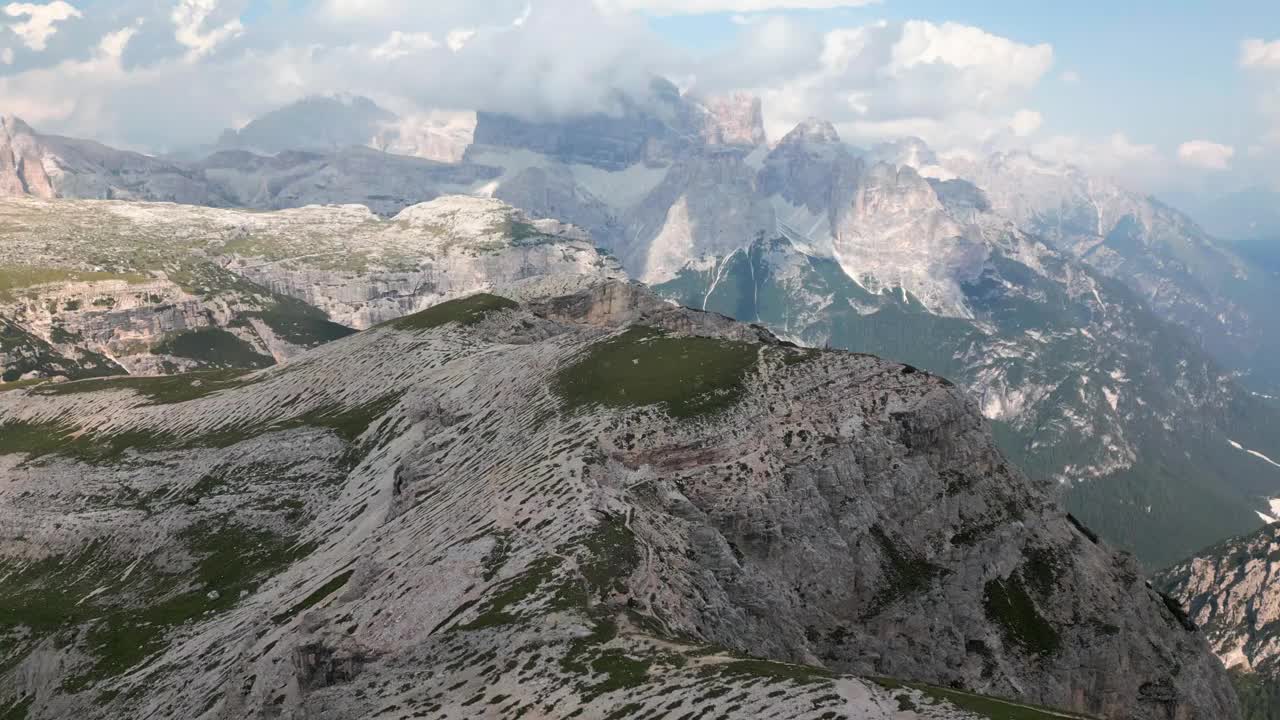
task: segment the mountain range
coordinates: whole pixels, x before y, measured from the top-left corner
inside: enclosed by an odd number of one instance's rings
[[[91,145],[42,136],[11,119],[7,148],[26,194],[163,200],[262,209],[341,201],[362,203],[389,219],[414,203],[457,191],[501,200],[535,217],[555,218],[582,228],[630,274],[677,302],[764,324],[779,335],[808,345],[840,347],[897,358],[953,378],[973,394],[997,429],[1002,446],[1026,471],[1060,484],[1074,513],[1154,568],[1270,520],[1269,501],[1280,483],[1276,468],[1251,453],[1280,458],[1274,378],[1280,377],[1271,299],[1280,296],[1277,279],[1163,204],[1068,167],[1045,162],[1025,153],[941,157],[913,138],[864,150],[843,143],[831,124],[809,120],[773,144],[767,142],[758,99],[699,99],[656,81],[650,98],[624,103],[622,113],[537,121],[481,112],[462,162],[443,164],[354,146],[327,151],[280,149],[278,129],[309,110],[319,124],[299,136],[360,138],[387,114],[368,101],[314,99],[266,117],[238,133],[279,152],[271,157],[233,149],[185,165],[97,147],[97,158],[125,159],[139,170],[123,174],[77,151]],[[360,327],[347,309],[325,307],[304,279],[271,287],[350,327]],[[409,265],[423,259],[422,248],[409,252]],[[286,256],[244,260],[250,266]]]
[[[14,117],[0,124],[0,361],[9,398],[10,457],[34,484],[50,481],[46,436],[86,454],[65,461],[123,470],[149,453],[223,451],[249,439],[227,428],[328,428],[342,437],[350,463],[374,429],[430,420],[457,397],[398,407],[389,399],[280,395],[252,401],[240,378],[274,378],[314,363],[349,384],[362,372],[417,383],[457,382],[384,366],[386,348],[346,354],[408,328],[431,331],[397,352],[451,358],[545,352],[555,368],[587,352],[575,333],[604,338],[594,380],[586,405],[664,407],[652,420],[690,411],[677,396],[641,401],[671,382],[714,406],[713,433],[740,437],[718,403],[739,407],[743,375],[724,380],[725,343],[761,344],[788,369],[813,359],[792,346],[869,352],[909,364],[863,374],[870,386],[846,390],[902,427],[824,428],[822,438],[933,453],[923,474],[859,486],[867,498],[833,498],[823,480],[798,508],[833,507],[833,533],[818,541],[825,519],[773,515],[797,470],[747,464],[733,472],[784,479],[733,506],[723,483],[701,496],[679,482],[619,511],[593,490],[588,527],[621,513],[630,534],[641,505],[687,522],[647,516],[653,531],[683,527],[689,547],[644,545],[649,570],[588,601],[581,629],[558,635],[562,577],[535,564],[463,591],[443,626],[475,630],[474,608],[492,606],[503,624],[553,617],[532,642],[556,645],[577,632],[610,636],[589,660],[555,649],[560,675],[583,665],[609,676],[604,690],[539,696],[538,703],[570,702],[594,717],[603,703],[649,704],[653,698],[614,693],[613,664],[675,641],[761,658],[928,685],[827,678],[852,714],[972,711],[949,687],[1106,716],[1234,717],[1221,677],[1202,665],[1200,639],[1170,640],[1199,626],[1234,675],[1248,718],[1271,717],[1280,684],[1271,662],[1269,541],[1280,518],[1280,339],[1272,311],[1280,278],[1266,256],[1217,239],[1171,206],[1070,166],[1014,151],[939,154],[913,137],[865,149],[845,144],[832,124],[812,118],[771,143],[756,98],[697,98],[657,80],[646,98],[621,98],[614,114],[532,119],[485,112],[403,119],[362,98],[311,98],[227,133],[204,151],[162,158],[39,133]],[[138,711],[114,692],[190,709],[195,698],[147,692],[100,670],[104,622],[151,623],[128,615],[152,600],[187,602],[206,585],[222,596],[217,576],[185,584],[161,573],[145,602],[109,584],[72,634],[41,635],[13,645],[24,678],[53,642],[92,676],[47,674],[15,696],[44,713],[88,712],[84,688],[97,686],[117,713]],[[368,650],[386,639],[312,646],[296,637],[286,644],[301,675],[279,678],[270,704],[256,674],[240,701],[211,693],[231,676],[182,682],[222,714],[277,705],[318,712],[362,672],[418,663]],[[662,479],[713,462],[710,435],[645,450],[646,437],[681,437],[685,430],[646,422],[603,442],[590,466]],[[89,413],[128,392],[193,413],[190,428],[151,446],[155,428],[129,418],[101,428]],[[918,432],[898,408],[896,376],[955,380],[961,412],[930,394],[929,411],[968,417]],[[574,402],[562,376],[494,374],[518,397],[494,397],[518,428],[541,437],[546,409],[513,409],[536,396]],[[717,342],[655,357],[665,365],[698,364],[692,378],[615,375],[666,343],[664,332]],[[326,605],[360,570],[364,550],[340,557],[350,571],[301,599],[274,595],[245,605]],[[606,539],[525,537],[517,533],[573,566]],[[887,470],[867,455],[829,481],[842,493],[870,472],[911,473],[906,455]],[[717,532],[732,559],[651,567],[655,552],[708,553]],[[304,559],[291,555],[234,582],[249,597]],[[742,703],[796,717],[813,697],[782,693],[774,706],[742,687]],[[121,538],[107,532],[86,560],[86,576],[123,558]],[[952,422],[987,428],[1016,471],[984,455],[991,440],[953,437]],[[645,681],[679,682],[688,660],[645,660]],[[775,571],[788,561],[834,577],[826,588],[806,587]],[[749,397],[784,398],[816,378],[750,385]],[[205,548],[162,533],[154,538],[203,568]],[[257,426],[207,399],[208,394],[263,408]],[[467,453],[504,456],[484,428],[466,436]],[[402,571],[432,574],[465,562],[446,553]],[[89,404],[23,411],[66,389]],[[1104,672],[1117,659],[1145,681],[1120,687]],[[683,626],[650,606],[685,572],[670,607]],[[593,608],[625,602],[632,619],[602,621]],[[303,542],[303,526],[241,528]],[[509,558],[512,538],[503,533],[491,549],[459,553]],[[1155,657],[1123,646],[1136,632],[1154,638]],[[1194,677],[1156,677],[1179,653]],[[173,528],[217,524],[178,507]],[[1138,562],[1088,549],[1101,541],[1135,553]],[[461,497],[455,511],[506,528]],[[796,666],[754,665],[767,676],[797,678]],[[464,641],[446,653],[511,652]],[[1154,569],[1162,595],[1145,592],[1141,572]],[[611,477],[605,485],[632,493],[640,480]],[[833,554],[854,553],[854,567],[828,566]],[[455,692],[411,702],[421,712]],[[252,623],[230,602],[227,623]],[[333,717],[372,714],[357,702]],[[943,596],[960,609],[938,621]],[[35,427],[64,416],[77,427]],[[788,456],[759,437],[765,456]],[[926,630],[908,618],[936,618]],[[888,528],[866,518],[899,518]]]
[[[777,716],[803,718],[1084,718],[1232,718],[1238,713],[1228,678],[1199,635],[1145,582],[1132,558],[1112,552],[1000,455],[973,400],[945,379],[867,355],[804,349],[721,315],[671,306],[641,285],[599,278],[566,295],[547,294],[555,279],[534,279],[442,303],[314,349],[284,365],[263,370],[50,383],[0,390],[4,585],[0,589],[0,694],[15,717],[470,717]]]

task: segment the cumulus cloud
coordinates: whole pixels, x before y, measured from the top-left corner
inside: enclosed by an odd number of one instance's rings
[[[1137,187],[1153,187],[1168,176],[1171,168],[1171,162],[1155,145],[1137,142],[1124,133],[1118,132],[1101,139],[1088,138],[1075,135],[1054,135],[1031,145],[1029,149],[1040,157],[1060,163],[1074,165],[1095,173],[1111,177]]]
[[[47,64],[0,73],[0,106],[48,132],[85,136],[137,149],[162,150],[211,141],[223,128],[241,125],[259,114],[312,94],[347,92],[363,94],[403,114],[432,109],[481,109],[545,117],[581,112],[617,112],[620,92],[643,97],[654,74],[665,74],[680,54],[663,47],[641,17],[603,13],[589,0],[542,0],[526,15],[523,0],[493,11],[506,0],[481,5],[467,0],[442,0],[429,4],[379,0],[388,6],[399,5],[407,17],[371,16],[353,25],[340,25],[333,15],[312,13],[304,18],[281,16],[278,23],[241,28],[232,3],[209,0],[180,0],[138,26],[133,21],[101,29],[90,47]],[[131,38],[116,54],[103,51],[102,42],[122,27],[131,27]],[[358,2],[344,8],[331,3],[333,12],[355,11]],[[469,37],[453,32],[468,27]]]
[[[9,26],[10,30],[17,35],[28,48],[38,52],[46,49],[49,38],[57,32],[56,24],[70,19],[83,17],[81,11],[63,0],[57,0],[44,5],[32,3],[10,3],[4,7],[5,14],[14,18],[27,17],[25,21],[14,23]]]
[[[238,18],[247,0],[120,0],[101,15],[86,11],[80,49],[37,66],[0,67],[0,103],[50,132],[89,136],[116,144],[159,150],[211,140],[225,127],[238,126],[261,113],[310,94],[345,92],[363,94],[406,116],[431,110],[480,109],[547,117],[584,112],[617,112],[621,94],[643,99],[655,74],[671,78],[694,93],[754,92],[764,99],[770,136],[779,137],[810,114],[832,120],[848,141],[867,144],[911,134],[941,148],[1036,134],[1045,118],[1027,106],[1029,92],[1052,70],[1053,49],[1045,44],[1025,43],[958,23],[880,22],[830,29],[786,15],[752,15],[733,47],[710,55],[694,55],[665,44],[640,14],[607,10],[594,0],[434,0],[319,0],[311,13],[270,12],[246,28]],[[704,0],[679,6],[688,10],[723,6],[735,11],[823,4],[827,0],[738,2]],[[625,0],[653,13],[663,4]],[[116,53],[102,46],[124,27],[129,35],[115,35]]]
[[[1210,170],[1227,170],[1230,166],[1231,160],[1236,153],[1234,147],[1205,140],[1193,140],[1182,143],[1177,150],[1177,157],[1180,163],[1192,167]]]
[[[883,0],[599,0],[602,7],[615,11],[641,11],[661,15],[689,15],[719,13],[749,13],[785,10],[824,10],[842,8],[856,8],[879,4]]]
[[[1010,129],[1010,120],[1026,95],[1052,67],[1053,52],[1049,44],[1027,45],[964,24],[911,21],[903,23],[878,22],[823,31],[780,15],[745,27],[736,46],[696,67],[696,89],[711,93],[745,89],[763,96],[769,134],[776,138],[811,114],[830,119],[848,141],[869,143],[913,133],[940,147],[960,141],[980,141]],[[1025,129],[1033,116],[1022,115],[1019,126]]]
[[[392,32],[386,41],[372,50],[370,55],[376,60],[392,60],[439,47],[439,43],[434,38],[431,33],[407,33],[396,30]]]
[[[1009,125],[1014,134],[1020,137],[1025,137],[1034,133],[1040,128],[1043,123],[1043,116],[1039,111],[1023,109],[1016,112],[1010,120]]]
[[[452,51],[456,52],[461,50],[477,32],[472,29],[454,29],[447,34],[446,44]]]
[[[1239,61],[1241,66],[1247,68],[1280,68],[1280,40],[1268,42],[1261,39],[1254,38],[1244,40],[1241,45],[1240,57]]]
[[[175,39],[189,50],[188,59],[197,59],[211,52],[222,43],[241,34],[245,30],[239,19],[233,18],[221,24],[211,23],[219,4],[218,0],[179,0],[170,16],[175,28]]]

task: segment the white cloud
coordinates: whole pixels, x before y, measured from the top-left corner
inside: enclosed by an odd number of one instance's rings
[[[1181,144],[1177,150],[1177,157],[1180,163],[1192,167],[1210,170],[1224,170],[1229,169],[1231,160],[1236,152],[1234,147],[1204,140],[1192,140]]]
[[[0,62],[6,65],[12,65],[15,59],[15,54],[12,48],[7,47],[0,51]]]
[[[1056,135],[1033,144],[1029,148],[1035,155],[1060,163],[1078,166],[1090,172],[1111,177],[1135,187],[1151,187],[1168,178],[1172,170],[1171,162],[1155,145],[1135,142],[1125,133],[1118,132],[1101,139],[1088,138],[1072,135]]]
[[[596,0],[432,0],[318,0],[318,9],[302,16],[284,13],[245,29],[237,19],[245,0],[167,0],[161,15],[151,12],[142,28],[109,42],[106,19],[89,18],[100,28],[89,46],[41,68],[25,68],[0,79],[6,109],[31,108],[29,121],[49,132],[88,136],[111,143],[158,150],[202,142],[261,113],[310,94],[344,92],[366,95],[402,114],[458,109],[505,111],[540,117],[618,109],[618,91],[643,99],[655,74],[679,80],[681,87],[703,94],[751,91],[763,97],[769,134],[776,139],[810,114],[830,119],[850,142],[867,144],[908,134],[920,136],[940,150],[1039,133],[1045,118],[1029,107],[1029,94],[1052,70],[1053,49],[1047,44],[1024,43],[963,24],[908,21],[825,29],[786,15],[752,14],[733,47],[710,55],[695,55],[667,45],[641,14],[602,11]],[[784,0],[731,3],[743,11],[789,5]],[[695,0],[686,10],[731,4],[724,0]],[[169,115],[172,97],[183,97],[180,118]],[[155,8],[155,0],[128,0],[131,8]],[[651,10],[664,4],[624,0]]]
[[[880,4],[881,0],[597,0],[603,9],[614,11],[640,11],[660,15],[689,15],[719,13],[749,13],[785,10],[821,10],[863,7]]]
[[[1061,75],[1061,80],[1068,85],[1078,85],[1081,81],[1081,76],[1076,70],[1065,70]]]
[[[19,36],[27,47],[34,51],[46,50],[48,39],[57,32],[56,24],[70,19],[83,17],[81,12],[73,6],[62,0],[57,0],[44,5],[32,3],[10,3],[4,7],[4,12],[10,17],[28,17],[28,20],[10,25],[10,30]]]
[[[1249,68],[1266,68],[1273,69],[1280,68],[1280,40],[1268,42],[1260,39],[1253,38],[1244,40],[1241,44],[1241,49],[1239,62],[1242,67]]]
[[[1010,120],[1009,125],[1014,134],[1020,137],[1026,137],[1036,132],[1043,125],[1043,116],[1039,111],[1023,109],[1016,112]]]
[[[1026,93],[1037,85],[1052,66],[1053,50],[1048,44],[1028,45],[963,24],[910,21],[903,23],[877,22],[823,32],[781,15],[743,27],[738,44],[695,68],[698,91],[712,93],[745,90],[763,96],[768,134],[779,137],[811,114],[831,120],[847,141],[864,144],[913,134],[940,148],[959,143],[979,143],[997,134],[1010,132],[1010,119],[1022,108]],[[1026,130],[1034,115],[1022,115],[1018,126]]]
[[[447,34],[446,44],[452,51],[457,52],[461,50],[475,35],[477,31],[473,29],[454,29]]]
[[[372,49],[370,56],[377,60],[393,60],[437,48],[441,46],[430,33],[407,33],[397,30],[392,32],[386,41],[380,45]]]
[[[188,49],[188,59],[193,60],[201,58],[211,52],[219,45],[242,34],[244,29],[239,19],[231,19],[220,25],[206,29],[207,25],[218,8],[219,0],[179,0],[170,16],[175,28],[174,39]]]

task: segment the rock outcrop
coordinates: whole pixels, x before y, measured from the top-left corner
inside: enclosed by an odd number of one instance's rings
[[[157,716],[366,718],[662,715],[821,718],[1073,717],[1070,711],[1141,720],[1237,718],[1235,699],[1221,666],[1141,578],[1134,563],[1101,545],[1001,457],[977,408],[946,380],[871,356],[800,349],[720,316],[668,306],[635,285],[613,282],[523,304],[486,294],[446,303],[325,346],[284,366],[237,377],[97,380],[0,392],[0,565],[6,579],[0,590],[0,703],[21,706],[27,718]],[[970,695],[976,691],[1068,709],[1059,714]]]
[[[1215,652],[1228,668],[1262,675],[1273,681],[1280,680],[1280,588],[1276,585],[1280,572],[1280,525],[1273,524],[1256,533],[1227,541],[1197,553],[1194,557],[1161,572],[1155,579],[1157,585],[1184,608],[1191,622],[1203,629]]]
[[[20,119],[10,116],[0,116],[0,197],[27,196],[46,198],[53,197],[55,191],[44,167],[44,155],[34,132]]]
[[[0,206],[5,222],[0,249],[0,318],[14,331],[0,355],[5,381],[39,377],[85,377],[112,370],[147,375],[201,369],[255,368],[290,359],[305,349],[462,295],[539,278],[569,286],[583,279],[624,275],[614,262],[598,252],[583,232],[553,220],[534,220],[494,200],[455,196],[412,207],[386,222],[362,207],[315,207],[272,214],[113,202],[10,200]]]

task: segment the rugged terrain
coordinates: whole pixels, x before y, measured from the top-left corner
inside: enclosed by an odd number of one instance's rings
[[[1275,394],[1280,368],[1280,328],[1272,310],[1280,292],[1280,279],[1240,253],[1230,244],[1214,239],[1188,216],[1157,200],[1066,165],[1047,162],[1026,153],[1000,153],[975,163],[958,160],[946,162],[944,172],[955,171],[984,189],[995,211],[1016,221],[1019,226],[1129,287],[1163,318],[1187,330],[1217,361],[1240,374],[1243,382],[1257,391]]]
[[[0,200],[0,371],[5,381],[45,376],[82,377],[103,374],[156,374],[198,369],[266,367],[317,345],[455,297],[535,277],[558,277],[571,284],[585,278],[622,275],[614,262],[598,252],[584,233],[554,221],[534,220],[493,200],[459,197],[438,200],[405,209],[391,220],[382,220],[361,206],[313,207],[275,213],[254,213],[165,204],[21,199]]]
[[[914,139],[863,150],[846,145],[828,122],[808,120],[771,146],[764,133],[759,102],[748,97],[710,99],[681,94],[672,84],[656,80],[646,98],[619,98],[617,113],[539,120],[479,112],[463,161],[445,165],[359,147],[336,151],[314,137],[360,137],[383,117],[360,104],[329,101],[308,116],[306,103],[286,108],[242,129],[278,155],[267,157],[236,149],[157,171],[112,173],[106,160],[48,174],[55,194],[101,196],[165,198],[174,178],[189,178],[203,189],[186,201],[267,209],[335,201],[366,203],[378,216],[391,217],[411,204],[453,192],[497,198],[535,217],[555,218],[582,228],[631,274],[678,302],[762,324],[791,341],[882,354],[946,375],[977,397],[1005,449],[1025,471],[1059,482],[1073,511],[1104,536],[1137,553],[1148,567],[1160,567],[1222,538],[1256,529],[1280,490],[1280,470],[1251,453],[1280,458],[1280,411],[1267,378],[1280,377],[1280,333],[1268,323],[1280,285],[1172,209],[1071,168],[1021,154],[941,158]],[[14,132],[13,156],[73,157],[72,141]],[[313,116],[320,124],[297,139],[311,151],[287,149],[280,128]],[[73,357],[63,361],[96,372],[101,362]],[[338,323],[350,324],[320,299],[319,307]],[[160,161],[129,155],[138,168]],[[311,302],[295,285],[287,294]]]
[[[1109,550],[999,455],[977,406],[947,380],[872,356],[802,349],[722,316],[670,306],[639,286],[613,280],[553,299],[527,289],[450,301],[320,347],[282,366],[256,371],[45,384],[0,391],[0,698],[10,717],[580,717],[1031,718],[1064,717],[939,687],[957,688],[1109,717],[1230,719],[1239,715],[1225,674],[1201,640],[1142,579],[1134,561]]]
[[[199,159],[162,158],[110,148],[95,142],[38,133],[19,119],[5,116],[0,123],[0,197],[21,196],[172,202],[195,205],[273,210],[319,204],[358,203],[387,218],[410,206],[489,181],[497,172],[492,168],[436,162],[428,159],[395,154],[365,146],[347,146],[326,151],[290,150],[264,156],[231,145]]]
[[[1215,652],[1235,677],[1247,718],[1266,720],[1275,717],[1280,707],[1280,592],[1277,588],[1277,577],[1280,572],[1280,526],[1270,525],[1257,533],[1229,540],[1203,550],[1159,574],[1155,582],[1186,607],[1189,617],[1202,628]]]

